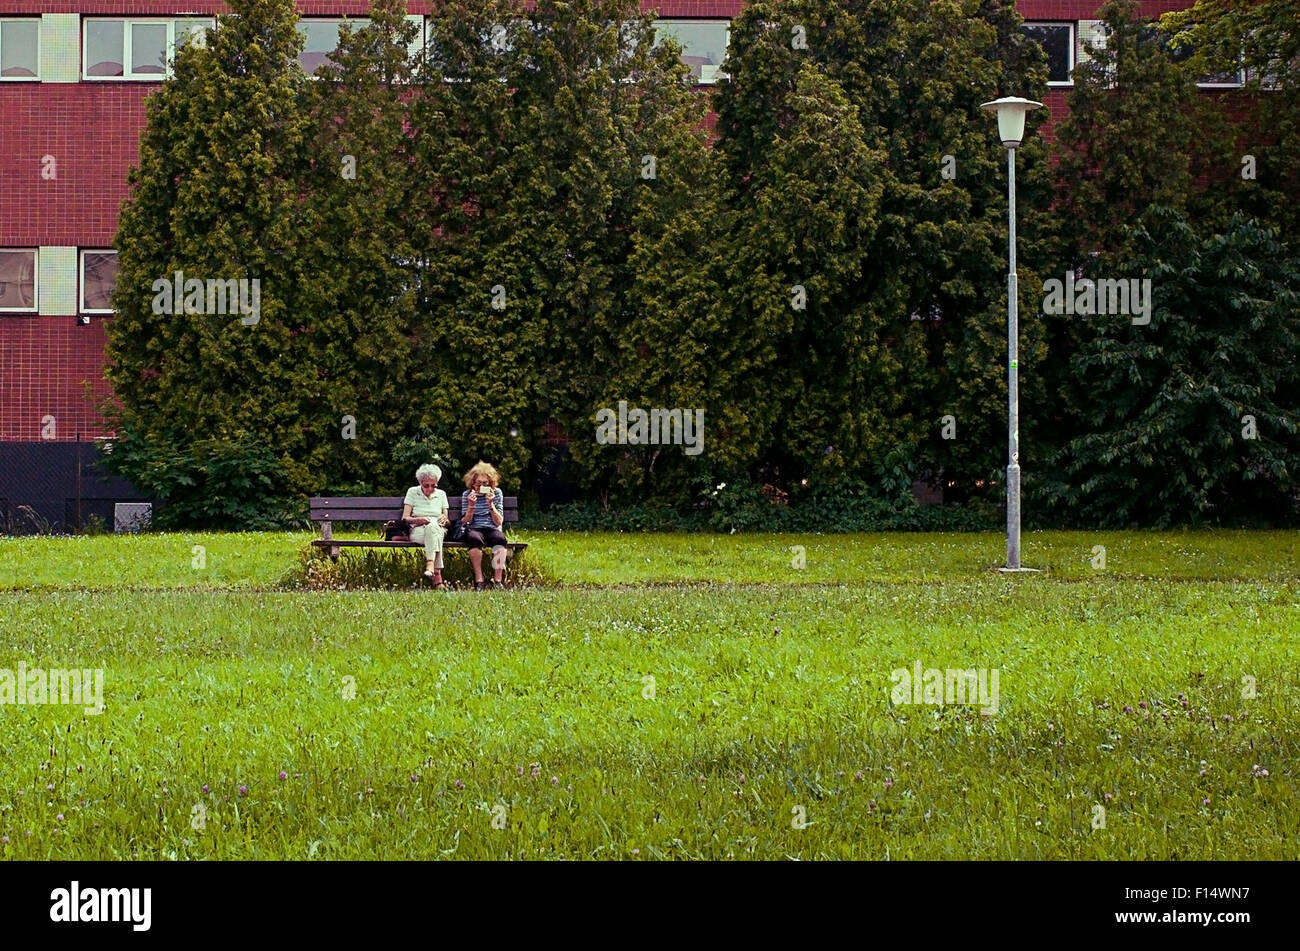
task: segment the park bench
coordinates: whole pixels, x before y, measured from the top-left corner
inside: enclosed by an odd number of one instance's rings
[[[404,496],[388,497],[314,497],[310,499],[310,519],[321,527],[322,538],[313,541],[311,546],[327,550],[331,559],[337,561],[342,548],[412,548],[423,549],[423,543],[409,541],[363,540],[333,539],[333,524],[348,522],[372,522],[381,524],[401,517],[404,504]],[[519,522],[517,497],[505,496],[504,500],[503,517],[505,523]],[[449,519],[454,522],[461,517],[461,497],[449,495]],[[444,550],[469,547],[462,541],[443,541]],[[513,555],[527,548],[527,543],[511,543],[506,546]]]

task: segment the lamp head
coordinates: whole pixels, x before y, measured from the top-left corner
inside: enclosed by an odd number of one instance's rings
[[[983,103],[980,108],[997,114],[999,134],[1002,144],[1009,149],[1015,149],[1020,145],[1023,138],[1025,126],[1025,116],[1028,111],[1042,107],[1044,103],[1017,97],[1004,97],[993,101]]]

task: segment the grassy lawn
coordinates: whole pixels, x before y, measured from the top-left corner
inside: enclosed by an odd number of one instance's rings
[[[710,583],[774,584],[784,587],[810,584],[913,583],[985,578],[1005,559],[1004,537],[982,534],[711,535],[511,532],[511,540],[531,543],[526,558],[549,583],[568,586]],[[316,535],[285,533],[199,533],[63,538],[0,538],[0,590],[278,589],[295,581],[298,556]],[[1023,562],[1056,578],[1096,581],[1108,577],[1196,580],[1295,580],[1300,577],[1300,532],[1212,532],[1130,533],[1100,532],[1028,532],[1023,541]],[[1095,546],[1105,547],[1105,571],[1092,567]],[[448,553],[453,570],[465,567],[464,553]],[[803,569],[793,568],[798,546],[802,546]],[[373,538],[375,534],[339,533],[340,538]]]
[[[1300,533],[1095,533],[1026,534],[1023,559],[1044,574],[1003,578],[998,535],[693,536],[526,533],[530,585],[506,593],[306,590],[295,587],[307,535],[269,533],[0,540],[0,668],[103,668],[103,714],[64,704],[0,706],[0,854],[7,858],[820,858],[1008,858],[1293,859],[1300,855],[1300,712]],[[891,674],[921,667],[997,670],[997,713],[967,705],[900,702]],[[1106,569],[1092,568],[1095,545],[1105,546]]]

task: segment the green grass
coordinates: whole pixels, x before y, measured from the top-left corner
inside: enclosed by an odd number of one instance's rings
[[[541,579],[565,586],[597,586],[726,582],[781,585],[939,582],[986,576],[1005,560],[1004,538],[989,534],[701,535],[513,532],[511,540],[531,543],[526,556]],[[161,533],[157,534],[63,538],[0,538],[0,590],[274,589],[301,579],[297,559],[315,536],[307,533]],[[1037,532],[1024,535],[1024,563],[1056,578],[1096,580],[1105,577],[1213,580],[1290,580],[1300,572],[1300,532],[1092,532]],[[1104,572],[1092,567],[1094,546],[1106,547]],[[452,572],[465,566],[465,553],[447,552]],[[418,551],[410,551],[411,581],[421,566]],[[794,570],[795,546],[803,546],[804,568]],[[376,537],[372,534],[342,533],[339,538]],[[351,550],[342,557],[352,559],[369,550]]]
[[[1300,713],[1300,583],[1296,533],[1097,533],[1027,534],[1024,561],[1045,573],[1011,578],[996,574],[1004,543],[995,535],[717,536],[527,534],[533,586],[499,594],[291,589],[307,535],[146,535],[130,538],[0,539],[0,667],[104,667],[104,714],[64,705],[0,707],[0,854],[7,858],[785,858],[1295,858],[1300,852]],[[974,707],[893,704],[890,673],[919,659],[925,667],[998,668],[999,712],[983,717]],[[805,545],[806,568],[792,569],[790,545]],[[1106,570],[1091,568],[1092,546],[1106,545]],[[192,568],[194,544],[205,546],[205,568]],[[1094,829],[1094,806],[1105,805],[1105,828]]]

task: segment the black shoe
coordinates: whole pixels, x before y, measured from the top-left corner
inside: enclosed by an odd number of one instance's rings
[[[481,591],[485,590],[486,582],[482,581],[475,581],[474,586],[476,591]]]
[[[493,579],[490,583],[492,590],[504,590],[506,586],[505,585],[504,581],[497,580]]]

